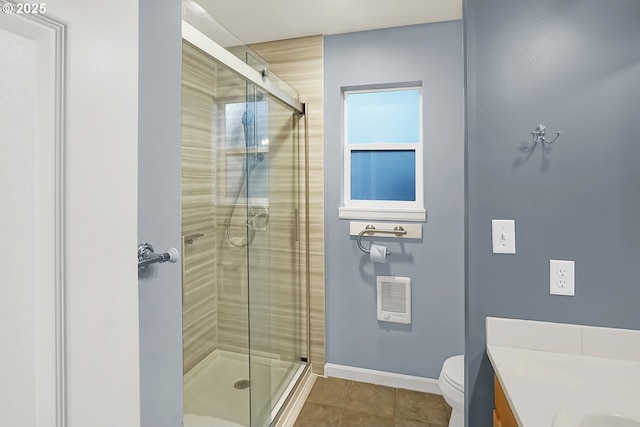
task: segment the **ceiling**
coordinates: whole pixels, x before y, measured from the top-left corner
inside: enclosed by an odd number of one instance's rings
[[[194,0],[216,20],[246,44],[320,34],[327,35],[424,23],[462,19],[462,0],[281,0]]]

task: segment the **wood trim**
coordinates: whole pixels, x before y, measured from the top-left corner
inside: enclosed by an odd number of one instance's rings
[[[495,409],[491,412],[493,412],[493,427],[503,427],[501,424],[499,419],[496,414],[496,410]]]
[[[518,424],[507,400],[505,394],[499,381],[494,374],[494,403],[495,407],[494,414],[494,427],[518,427]]]

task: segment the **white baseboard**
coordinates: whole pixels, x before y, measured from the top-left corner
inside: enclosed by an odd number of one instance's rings
[[[332,364],[325,364],[325,376],[345,379],[399,388],[441,395],[437,379],[400,374],[348,366]]]

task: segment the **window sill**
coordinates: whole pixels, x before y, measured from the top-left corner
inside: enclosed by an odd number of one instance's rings
[[[400,221],[407,221],[426,222],[426,209],[420,209],[387,208],[371,207],[373,208],[362,207],[347,207],[343,206],[338,208],[339,214],[339,219],[379,220]]]

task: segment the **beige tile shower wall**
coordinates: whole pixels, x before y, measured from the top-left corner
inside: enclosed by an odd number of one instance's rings
[[[257,44],[250,46],[268,62],[271,70],[299,91],[301,101],[308,103],[309,137],[309,183],[310,205],[309,213],[310,251],[309,271],[310,275],[311,325],[310,329],[311,339],[311,360],[315,373],[322,374],[325,362],[324,277],[324,198],[323,131],[323,37],[319,35],[308,37]]]
[[[215,176],[216,152],[212,144],[212,135],[215,131],[212,125],[213,101],[216,85],[216,64],[187,44],[183,43],[182,94],[182,236],[203,234],[190,244],[184,243],[183,260],[183,340],[184,372],[187,372],[216,348],[217,335],[216,254],[216,228],[214,222],[216,212],[214,180]]]
[[[217,196],[217,208],[216,224],[219,231],[217,238],[216,247],[218,263],[217,278],[218,312],[218,349],[247,355],[249,342],[248,329],[248,303],[247,234],[247,213],[243,198],[245,192],[242,166],[245,151],[244,133],[240,124],[236,122],[234,128],[227,129],[225,118],[226,105],[243,104],[247,101],[246,93],[247,89],[246,81],[225,67],[221,67],[218,72],[216,104],[218,108],[216,119],[216,125],[219,131],[214,141],[218,152],[216,176]],[[241,192],[236,206],[235,194]],[[242,159],[239,163],[233,160]]]

